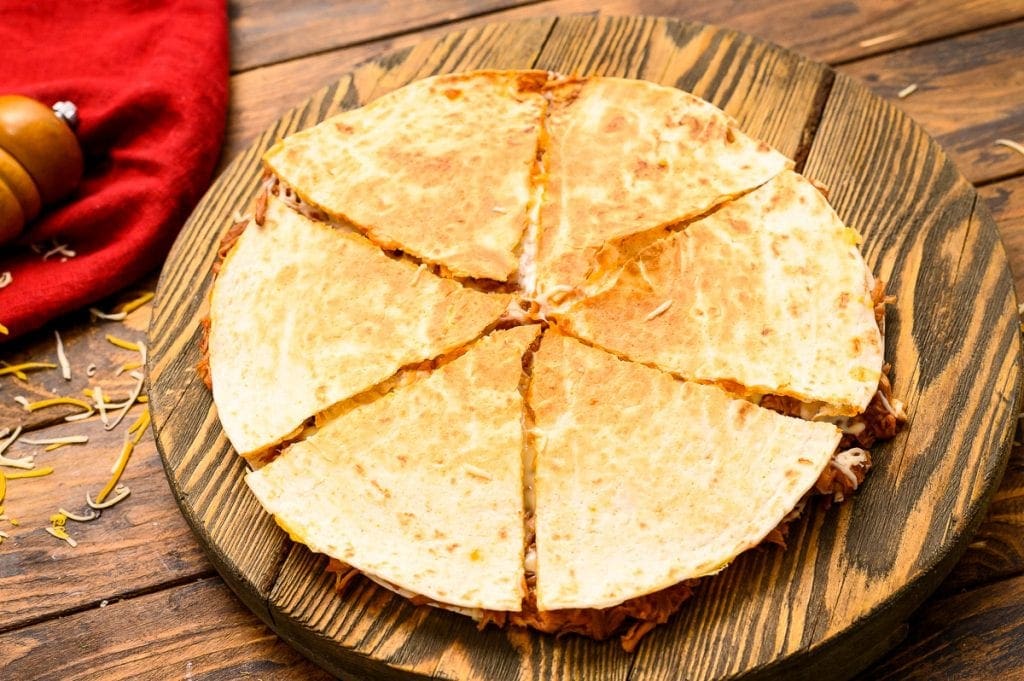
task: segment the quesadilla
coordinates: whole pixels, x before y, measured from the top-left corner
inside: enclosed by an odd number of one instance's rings
[[[353,409],[321,425],[314,435],[286,449],[277,459],[245,478],[260,502],[296,540],[388,584],[439,603],[458,607],[518,611],[524,598],[523,443],[522,357],[539,333],[539,325],[494,332],[427,377]]]
[[[875,316],[875,282],[858,249],[860,235],[842,222],[819,191],[799,174],[787,171],[758,189],[645,249],[618,272],[613,284],[604,291],[579,303],[558,318],[573,334],[625,358],[653,365],[687,379],[722,385],[745,395],[783,395],[808,403],[820,403],[822,413],[850,416],[863,412],[878,389],[883,361],[882,339]]]
[[[361,108],[345,112],[279,142],[263,156],[267,166],[305,201],[336,219],[349,222],[382,248],[402,250],[432,264],[440,264],[458,276],[506,281],[518,268],[517,248],[527,226],[541,123],[547,100],[539,93],[547,72],[481,71],[423,79],[383,96]]]
[[[783,416],[728,395],[716,387],[679,381],[656,369],[625,361],[549,330],[534,357],[534,372],[528,399],[536,424],[536,600],[539,610],[610,607],[686,580],[716,573],[740,553],[760,543],[789,514],[827,466],[842,436],[836,426]]]
[[[760,542],[784,543],[785,530],[813,493],[839,502],[858,488],[871,465],[870,446],[896,434],[906,417],[888,382],[880,326],[886,300],[858,250],[860,238],[783,156],[743,134],[725,113],[685,92],[644,82],[610,78],[567,78],[550,73],[486,71],[425,79],[287,138],[265,154],[270,176],[251,223],[231,226],[218,253],[204,361],[225,434],[256,469],[245,478],[253,493],[293,539],[329,556],[340,586],[359,573],[406,598],[496,624],[604,639],[619,633],[627,650],[679,608],[696,583]]]
[[[433,358],[475,339],[500,318],[512,297],[473,290],[401,260],[392,259],[359,235],[311,221],[270,195],[263,224],[249,224],[228,254],[213,287],[210,306],[209,361],[214,398],[225,433],[239,453],[249,458],[295,435],[310,416],[375,385],[408,364]]]
[[[614,78],[586,78],[549,84],[547,91],[552,101],[545,124],[547,138],[543,161],[547,179],[541,208],[536,260],[536,292],[541,299],[581,285],[599,248],[608,242],[697,216],[770,180],[793,163],[786,157],[744,134],[730,117],[709,103],[680,90],[643,81]]]

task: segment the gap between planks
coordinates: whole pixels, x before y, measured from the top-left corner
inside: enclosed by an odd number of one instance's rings
[[[953,39],[992,29],[1011,25],[1020,21],[1022,17],[1016,17],[970,27],[962,30],[955,30],[945,34],[907,43],[888,49],[867,53],[851,58],[838,60],[828,63],[834,68],[848,65],[890,54],[943,42]]]
[[[212,578],[220,579],[218,574],[212,567],[193,574],[173,579],[166,582],[151,585],[124,593],[109,600],[109,604],[125,601],[171,589],[175,589],[192,583]],[[102,604],[108,599],[101,600],[51,612],[45,615],[29,619],[12,626],[0,627],[0,636],[34,626],[95,609],[106,607]]]

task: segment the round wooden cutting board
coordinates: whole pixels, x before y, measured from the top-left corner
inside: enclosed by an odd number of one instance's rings
[[[853,675],[900,638],[902,622],[954,565],[981,518],[1007,460],[1018,400],[1021,358],[1017,311],[1010,272],[994,223],[973,189],[931,139],[902,113],[841,74],[749,36],[705,26],[654,18],[573,16],[487,26],[452,34],[366,64],[324,89],[280,119],[226,169],[198,206],[178,240],[161,277],[150,335],[149,392],[158,446],[180,507],[224,579],[245,603],[286,640],[329,671],[349,678],[594,679],[844,678]],[[617,641],[597,642],[576,636],[557,638],[520,630],[478,629],[469,618],[412,604],[364,581],[338,597],[324,558],[292,543],[259,506],[242,481],[246,468],[222,433],[209,393],[196,373],[200,329],[217,243],[237,211],[246,212],[260,182],[260,154],[278,138],[422,77],[470,68],[528,68],[641,78],[691,91],[732,114],[746,131],[794,158],[804,174],[831,187],[831,202],[845,221],[862,232],[867,261],[898,298],[886,317],[886,359],[894,365],[894,394],[906,403],[911,420],[899,437],[874,449],[875,469],[852,501],[829,509],[813,504],[791,530],[788,550],[758,549],[743,555],[721,575],[703,581],[696,594],[670,622],[648,635],[634,655],[623,652]]]

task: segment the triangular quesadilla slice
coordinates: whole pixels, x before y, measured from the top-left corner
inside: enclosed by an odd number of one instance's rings
[[[555,332],[547,332],[535,356],[528,402],[535,419],[536,465],[536,605],[541,611],[574,608],[605,608],[720,570],[740,553],[760,543],[791,512],[826,467],[842,436],[836,426],[788,417],[729,396],[716,387],[680,381],[656,369],[624,361]]]
[[[687,379],[716,384],[746,396],[779,395],[818,405],[820,414],[851,416],[863,412],[879,386],[883,361],[882,339],[874,313],[876,284],[858,248],[861,236],[843,224],[819,191],[806,178],[788,171],[762,187],[645,249],[624,267],[608,289],[579,303],[557,319],[571,334],[634,361],[651,364]]]
[[[429,263],[442,265],[458,276],[506,281],[518,267],[517,249],[528,222],[540,127],[547,101],[539,92],[548,75],[541,71],[482,71],[425,78],[378,98],[362,108],[350,110],[282,140],[264,155],[265,164],[303,200],[335,219],[349,222],[383,248],[401,250]]]
[[[512,296],[475,291],[408,262],[392,259],[362,236],[307,219],[270,194],[263,225],[249,224],[229,253],[214,284],[210,308],[209,359],[214,398],[225,433],[239,453],[249,458],[295,435],[307,419],[330,406],[374,386],[406,365],[431,359],[475,339],[500,318]]]
[[[541,299],[580,285],[591,267],[597,250],[607,242],[694,217],[731,198],[758,187],[793,164],[786,157],[742,132],[731,118],[711,104],[681,90],[642,81],[613,78],[592,78],[548,86],[552,101],[546,123],[547,139],[543,162],[547,179],[540,216],[537,261],[537,294]]]
[[[400,387],[375,401],[358,406],[322,424],[314,435],[286,449],[277,459],[245,478],[260,502],[296,540],[394,587],[445,605],[508,611],[520,611],[524,596],[523,417],[522,358],[539,333],[540,326],[525,326],[491,334],[423,379]]]

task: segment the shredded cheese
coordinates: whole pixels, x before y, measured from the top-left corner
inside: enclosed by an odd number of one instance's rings
[[[855,447],[836,453],[829,463],[846,478],[855,490],[858,484],[857,477],[853,471],[853,467],[859,465],[865,465],[867,461],[868,452],[861,448]]]
[[[96,497],[96,505],[88,504],[93,508],[100,508],[110,493],[116,489],[119,480],[136,445],[141,439],[149,422],[149,413],[147,408],[133,425],[129,429],[125,436],[125,440],[120,453],[111,470],[112,477]]]
[[[410,285],[414,286],[417,284],[421,274],[426,268],[426,266],[424,263],[420,263],[415,272],[412,280]]]
[[[25,404],[24,409],[31,412],[50,407],[60,405],[70,405],[79,407],[91,414],[94,410],[90,404],[82,400],[68,397],[55,397]]]
[[[51,257],[58,254],[62,256],[61,259],[62,263],[68,259],[76,256],[76,252],[68,248],[69,244],[54,242],[54,247],[44,253],[42,258],[43,262],[47,260]]]
[[[664,301],[664,302],[645,316],[645,321],[650,321],[654,319],[662,314],[670,308],[673,302],[671,299]]]
[[[140,368],[141,365],[137,362],[129,362],[122,365],[114,372],[118,376],[127,371],[131,371]]]
[[[97,385],[95,389],[92,392],[92,396],[100,416],[101,421],[105,427],[109,425],[109,421],[106,410],[106,404],[102,392],[101,386]]]
[[[54,332],[56,341],[56,351],[59,365],[61,369],[62,375],[65,380],[71,380],[71,369],[65,352],[63,343],[59,332],[55,330]]]
[[[7,451],[8,446],[9,446],[16,440],[18,435],[22,434],[22,426],[16,426],[13,433],[6,439],[0,443],[0,455]]]
[[[154,298],[154,292],[148,291],[143,292],[136,298],[120,305],[116,308],[120,313],[129,314],[142,306]]]
[[[129,496],[131,493],[131,489],[124,485],[117,485],[114,489],[114,496],[105,502],[101,503],[92,501],[87,492],[86,497],[86,502],[89,507],[95,510],[102,510],[113,506]]]
[[[97,367],[94,363],[90,363],[86,369],[86,373],[87,377],[93,377],[96,373]]]
[[[2,324],[0,324],[0,334],[7,335],[9,335],[9,329],[5,326]]]
[[[46,445],[45,451],[52,451],[66,445],[75,444],[83,444],[88,442],[88,436],[82,435],[73,435],[64,437],[35,439],[23,438],[20,441],[27,444],[40,446]]]
[[[127,316],[127,312],[105,313],[97,308],[93,307],[89,309],[90,315],[93,321],[100,319],[112,321],[123,321]]]
[[[14,396],[13,400],[23,407],[27,408],[30,403],[24,396]]]
[[[54,471],[53,467],[47,466],[46,467],[36,468],[19,472],[11,472],[5,474],[8,480],[30,478],[43,477],[52,474]]]
[[[11,372],[14,377],[26,383],[28,380],[27,374],[20,370],[15,370]],[[1,363],[6,367],[9,366],[6,362]]]
[[[656,289],[649,277],[645,266],[642,260],[637,260],[637,264],[638,270],[642,278],[651,290],[653,293]]]
[[[914,93],[918,88],[918,84],[914,83],[907,86],[902,89],[897,93],[897,97],[901,99],[905,98]]]
[[[993,144],[1007,147],[1023,155],[1024,155],[1024,146],[1012,140],[1006,139],[996,139]]]
[[[62,526],[58,527],[51,526],[44,528],[47,532],[56,538],[63,540],[73,548],[77,546],[77,541],[70,536]]]
[[[17,374],[29,370],[49,369],[58,368],[56,364],[45,362],[27,362],[13,365],[6,365],[0,368],[0,375],[9,374]]]
[[[101,514],[91,509],[89,515],[81,515],[70,512],[61,507],[57,511],[68,519],[78,522],[88,522],[99,518]]]
[[[9,458],[4,456],[4,452],[19,438],[22,429],[19,425],[12,434],[4,440],[0,442],[0,466],[5,466],[24,469],[30,469],[34,466],[32,454],[16,458]]]
[[[135,343],[119,338],[111,334],[106,334],[106,340],[112,344],[123,349],[134,351],[139,351],[139,345]]]
[[[895,32],[863,40],[858,43],[858,46],[863,48],[875,46],[892,40],[901,36],[905,33],[905,30],[901,30]]]
[[[142,436],[142,433],[150,423],[150,414],[147,407],[142,413],[138,419],[128,428],[128,433],[138,433],[134,441],[137,445]]]
[[[10,285],[13,281],[13,277],[10,271],[5,271],[0,274],[0,289],[5,288]]]
[[[137,378],[137,383],[124,407],[118,413],[115,419],[109,424],[105,425],[105,430],[110,430],[118,425],[138,398],[142,390],[143,384],[143,378],[140,374]],[[141,363],[144,365],[146,361],[146,346],[141,343],[138,345],[141,358]],[[136,372],[131,372],[134,377]]]

